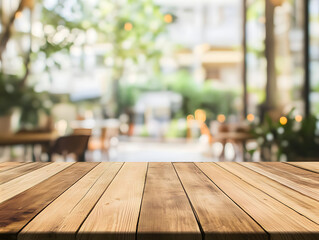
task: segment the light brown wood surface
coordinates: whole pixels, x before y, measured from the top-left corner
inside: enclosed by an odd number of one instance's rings
[[[295,163],[287,163],[105,163],[51,163],[1,164],[7,170],[0,171],[0,200],[0,240],[100,240],[105,239],[128,240],[201,240],[260,240],[264,239],[277,240],[319,240],[319,202],[316,198],[319,172],[313,171],[313,164]]]
[[[282,184],[310,197],[314,198],[315,200],[319,200],[319,175],[315,173],[298,168],[286,164],[271,162],[273,163],[241,163],[245,166]]]
[[[268,239],[267,235],[259,225],[230,199],[192,163],[175,163],[174,165],[180,179],[191,202],[199,222],[205,234],[205,240],[214,240],[225,239],[225,235],[229,236],[230,239],[247,240],[258,239]]]
[[[0,165],[0,172],[5,171],[9,169],[11,169],[21,165],[25,164],[27,163],[21,162],[1,162]]]
[[[105,239],[105,235],[107,235],[109,239],[135,239],[136,229],[144,186],[147,167],[148,163],[125,163],[125,164],[99,200],[83,224],[78,233],[77,239],[86,240],[90,240]]]
[[[16,238],[18,232],[34,217],[43,209],[61,194],[98,164],[96,163],[76,163],[72,165],[65,164],[66,168],[58,174],[51,177],[27,190],[0,204],[0,239],[9,239]],[[48,166],[54,166],[53,163]]]
[[[260,174],[249,169],[239,164],[235,164],[230,162],[226,162],[222,163],[215,163],[246,182],[262,191],[303,215],[313,221],[319,224],[319,202],[311,198],[296,191]]]
[[[318,173],[319,173],[319,162],[288,162],[286,163],[303,169],[304,169]]]
[[[53,238],[53,237],[61,239],[75,239],[76,232],[84,221],[87,216],[115,176],[123,164],[124,163],[101,163],[97,166],[71,187],[38,215],[19,233],[18,239],[29,240],[48,240]]]
[[[2,184],[18,177],[28,173],[45,166],[49,164],[50,163],[42,163],[38,162],[36,163],[28,163],[21,165],[17,166],[16,168],[10,169],[6,171],[2,172],[0,172],[0,184]]]
[[[16,178],[1,185],[0,186],[0,203],[1,203],[28,189],[34,186],[35,186],[43,181],[59,172],[72,165],[74,163],[53,163],[51,164],[46,166],[29,173]]]
[[[201,233],[189,202],[176,173],[171,163],[149,163],[149,166],[146,181],[139,222],[138,226],[137,239],[155,239],[153,240],[162,239],[179,239],[183,240],[194,239],[201,239]]]
[[[305,234],[309,240],[314,240],[319,238],[319,226],[305,217],[256,188],[245,182],[236,176],[213,163],[196,163],[197,166],[240,207],[257,222],[264,229],[270,234],[271,238],[275,240],[294,239],[304,239],[304,237],[299,237],[296,232]]]

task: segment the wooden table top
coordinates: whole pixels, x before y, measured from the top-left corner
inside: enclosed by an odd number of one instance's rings
[[[292,239],[319,239],[319,162],[307,163],[176,163],[122,163],[118,162],[88,163],[0,163],[0,239],[36,239],[40,240],[53,239],[75,239],[79,240],[98,239],[179,239],[183,240],[236,239],[246,240],[263,239],[287,240]]]
[[[31,132],[27,133],[23,133],[9,134],[4,135],[0,134],[0,146],[7,145],[27,144],[32,144],[45,143],[50,142],[56,140],[59,136],[57,132]]]

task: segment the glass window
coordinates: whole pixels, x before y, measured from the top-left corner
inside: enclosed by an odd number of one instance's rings
[[[310,21],[309,25],[310,37],[310,83],[311,87],[310,92],[311,114],[319,115],[319,0],[310,0],[309,4],[309,15]]]
[[[247,60],[247,110],[248,114],[253,114],[258,116],[258,106],[265,101],[266,72],[266,68],[265,47],[265,0],[251,0],[247,2],[247,24],[246,28],[247,44],[247,54],[246,52]]]
[[[284,112],[289,112],[294,106],[296,109],[296,114],[304,114],[304,108],[303,90],[304,82],[304,14],[304,5],[303,1],[297,0],[293,0],[289,1],[284,1],[282,5],[275,7],[274,18],[275,49],[275,59],[277,83],[277,102]]]

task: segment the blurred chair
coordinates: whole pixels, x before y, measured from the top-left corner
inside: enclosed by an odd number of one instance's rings
[[[90,137],[90,135],[71,135],[67,136],[59,137],[48,151],[49,161],[52,161],[52,155],[54,154],[58,154],[62,155],[65,159],[67,155],[71,153],[75,155],[77,161],[84,162],[85,160],[85,152],[88,146],[88,142]]]

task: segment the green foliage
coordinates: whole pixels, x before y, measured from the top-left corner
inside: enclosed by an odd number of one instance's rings
[[[171,121],[168,129],[165,136],[167,138],[185,138],[187,134],[187,131],[186,122],[184,126],[179,126],[178,120],[176,119]]]
[[[234,109],[233,103],[236,97],[239,96],[239,93],[233,90],[226,89],[222,89],[215,87],[213,81],[207,81],[202,85],[197,84],[192,77],[188,71],[180,71],[175,74],[173,74],[165,78],[164,82],[167,87],[167,89],[181,94],[183,98],[183,102],[182,109],[184,115],[193,114],[196,109],[202,109],[206,111],[208,120],[213,119],[216,115],[221,114],[230,115],[236,113],[236,109]]]
[[[33,86],[21,86],[21,78],[13,75],[7,75],[0,72],[0,115],[5,115],[10,114],[13,108],[17,108],[21,110],[21,114],[20,121],[22,125],[29,126],[35,126],[38,122],[38,116],[39,110],[49,114],[50,101],[47,93],[38,93],[35,91]]]
[[[121,85],[120,89],[119,108],[123,110],[124,111],[128,109],[133,107],[137,100],[139,95],[140,95],[140,90],[134,85]]]
[[[274,121],[267,115],[263,124],[256,126],[252,126],[252,133],[256,138],[260,148],[270,148],[275,145],[277,149],[277,160],[279,161],[282,155],[286,156],[288,161],[292,161],[299,158],[315,158],[319,156],[319,139],[317,134],[316,136],[316,126],[317,120],[314,116],[310,116],[304,119],[301,123],[297,123],[294,117],[294,108],[285,116],[287,119],[287,123],[283,125],[278,121]]]
[[[17,77],[12,75],[6,75],[0,72],[0,116],[8,115],[17,104],[18,100],[21,95],[19,91],[16,91],[19,85],[20,80],[21,79]]]
[[[120,108],[124,111],[134,106],[136,102],[141,94],[150,91],[158,91],[167,90],[178,93],[182,96],[182,105],[181,110],[176,113],[174,117],[177,118],[183,118],[190,114],[194,114],[195,110],[200,108],[206,111],[208,121],[214,119],[219,114],[229,115],[237,113],[234,107],[234,102],[240,93],[233,90],[216,88],[212,81],[207,81],[202,85],[195,82],[189,72],[185,70],[182,70],[175,73],[159,77],[162,79],[158,80],[156,85],[151,81],[142,85],[132,84],[130,85],[120,84],[120,93],[119,102]]]

